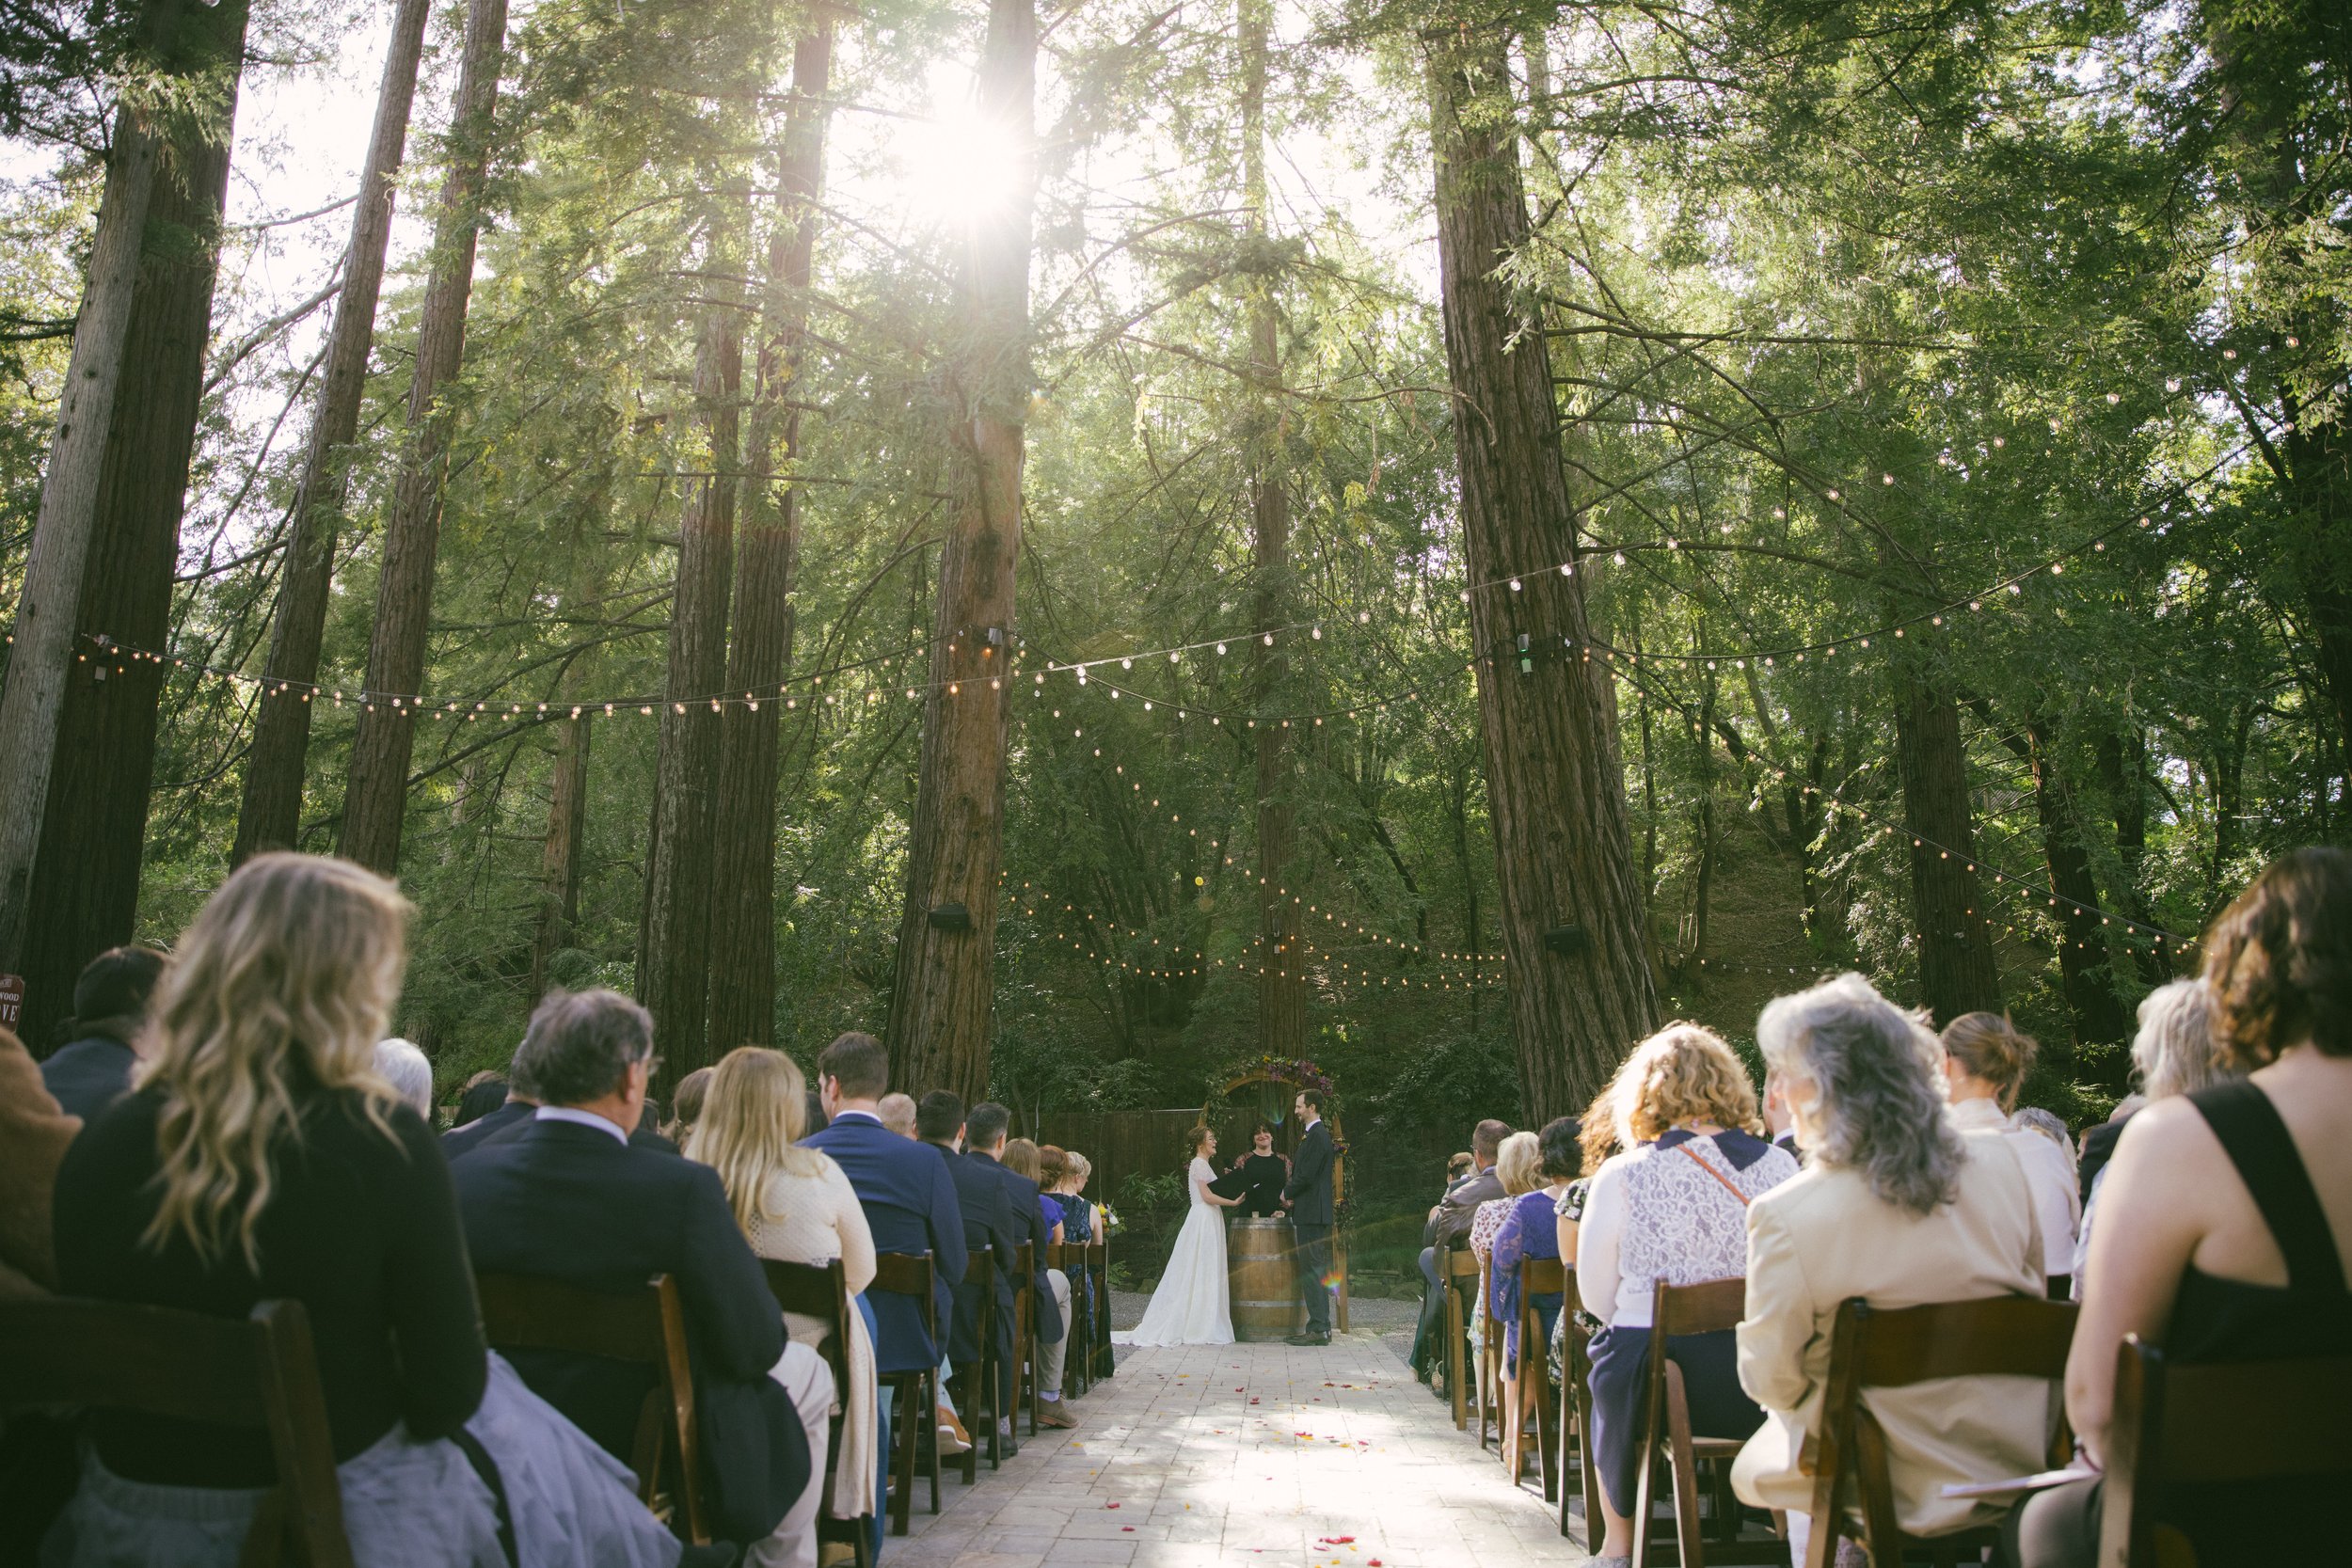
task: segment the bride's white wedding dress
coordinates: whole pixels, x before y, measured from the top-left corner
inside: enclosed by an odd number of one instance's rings
[[[1136,1330],[1112,1334],[1113,1342],[1143,1346],[1233,1343],[1229,1299],[1226,1232],[1222,1209],[1206,1200],[1202,1188],[1216,1177],[1207,1159],[1195,1158],[1186,1173],[1191,1206],[1164,1274]]]

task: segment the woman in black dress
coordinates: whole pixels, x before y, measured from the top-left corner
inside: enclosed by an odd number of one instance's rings
[[[1255,1218],[1272,1217],[1283,1212],[1282,1190],[1290,1176],[1290,1161],[1273,1150],[1273,1131],[1266,1123],[1261,1122],[1254,1131],[1251,1151],[1236,1161],[1227,1177],[1214,1185],[1220,1196],[1241,1197],[1236,1210],[1238,1216]]]

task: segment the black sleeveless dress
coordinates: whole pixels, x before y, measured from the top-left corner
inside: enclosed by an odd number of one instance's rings
[[[2282,1254],[2289,1284],[2273,1287],[2215,1277],[2189,1266],[2184,1273],[2167,1336],[2167,1357],[2179,1364],[2250,1362],[2340,1354],[2352,1343],[2352,1293],[2321,1200],[2282,1119],[2263,1089],[2244,1080],[2213,1085],[2188,1097],[2217,1136]],[[2341,1560],[2341,1500],[2330,1486],[2296,1479],[2170,1487],[2154,1500],[2155,1516],[2189,1537],[2201,1568],[2265,1568]],[[2099,1528],[2098,1482],[2087,1482],[2035,1497],[2021,1513],[2016,1557],[2029,1568],[2094,1561]]]

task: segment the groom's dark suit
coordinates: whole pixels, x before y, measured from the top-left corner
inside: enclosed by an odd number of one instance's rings
[[[1307,1130],[1294,1156],[1292,1177],[1282,1189],[1283,1199],[1292,1203],[1292,1217],[1296,1242],[1296,1265],[1299,1288],[1304,1299],[1310,1333],[1327,1337],[1330,1332],[1328,1293],[1323,1283],[1330,1266],[1330,1240],[1334,1218],[1333,1174],[1335,1150],[1328,1124],[1319,1118]]]

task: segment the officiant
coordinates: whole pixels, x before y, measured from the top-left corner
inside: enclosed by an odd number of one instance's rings
[[[1273,1217],[1285,1212],[1281,1192],[1291,1174],[1291,1161],[1274,1151],[1274,1132],[1268,1124],[1261,1120],[1254,1131],[1251,1151],[1237,1160],[1230,1171],[1212,1183],[1212,1190],[1221,1196],[1240,1199],[1235,1212],[1239,1217],[1261,1218]]]

